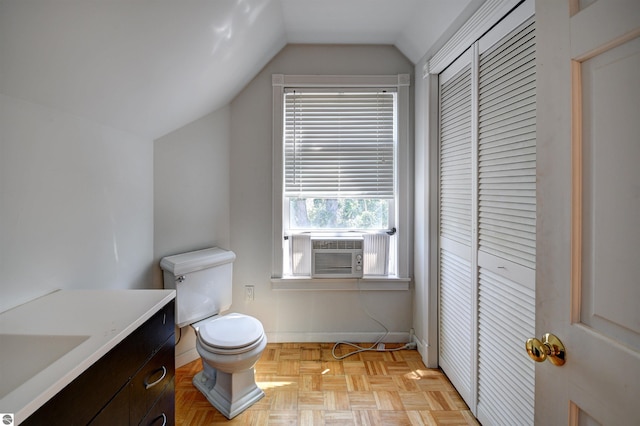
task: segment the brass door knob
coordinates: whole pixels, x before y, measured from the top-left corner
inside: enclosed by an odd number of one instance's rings
[[[546,358],[555,365],[560,366],[564,365],[566,358],[566,351],[563,343],[554,335],[549,333],[545,333],[541,341],[536,338],[531,338],[526,341],[526,345],[527,352],[532,359],[537,362],[543,362]]]

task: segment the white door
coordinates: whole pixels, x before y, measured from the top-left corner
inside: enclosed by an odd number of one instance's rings
[[[537,70],[538,74],[537,235],[536,334],[554,333],[566,346],[566,365],[559,367],[547,362],[536,364],[535,424],[572,425],[639,425],[640,420],[640,4],[637,0],[536,0],[538,35]]]

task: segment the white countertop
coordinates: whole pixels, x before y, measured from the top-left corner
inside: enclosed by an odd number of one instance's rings
[[[0,335],[4,335],[5,342],[25,342],[24,335],[40,336],[81,336],[66,339],[77,345],[15,388],[4,393],[0,400],[0,413],[14,413],[16,425],[24,420],[152,316],[175,297],[175,290],[59,290],[0,314]],[[15,363],[16,365],[0,365],[0,371],[25,371],[37,364],[31,357],[29,349],[25,349],[24,357],[20,355],[17,360],[8,361],[9,355],[0,357],[0,363]],[[0,340],[0,355],[5,350]]]

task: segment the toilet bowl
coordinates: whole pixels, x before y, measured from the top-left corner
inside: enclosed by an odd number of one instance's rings
[[[203,370],[195,375],[193,381],[194,386],[201,391],[212,405],[226,417],[231,419],[264,396],[264,392],[256,385],[254,367],[266,346],[267,340],[261,323],[255,318],[245,315],[233,313],[198,322],[193,325],[197,332],[196,348],[202,360]]]
[[[262,324],[256,318],[236,313],[222,314],[230,309],[232,302],[232,264],[236,256],[232,251],[214,247],[212,248],[165,257],[161,261],[160,265],[163,270],[165,288],[176,289],[176,304],[175,321],[178,328],[190,325],[196,330],[196,350],[202,360],[203,370],[195,375],[193,381],[194,386],[203,393],[210,403],[229,419],[234,417],[264,396],[264,392],[255,383],[254,367],[266,347],[267,341]]]

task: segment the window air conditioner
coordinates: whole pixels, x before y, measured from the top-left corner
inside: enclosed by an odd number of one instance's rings
[[[311,276],[314,278],[361,278],[363,275],[363,249],[364,241],[362,236],[311,236],[312,256],[312,271]]]

